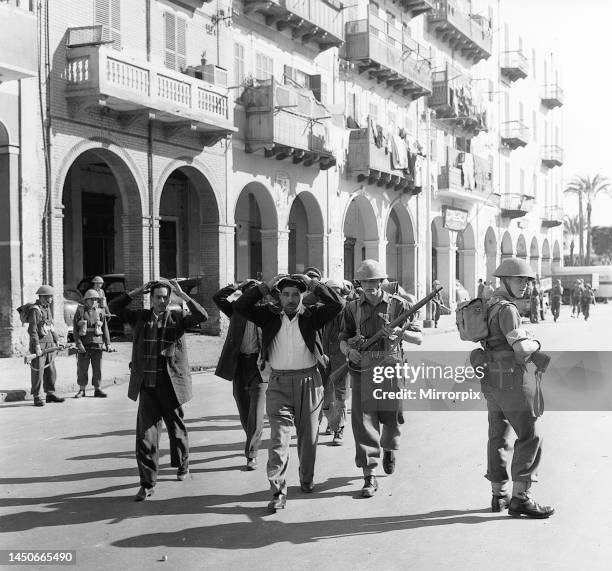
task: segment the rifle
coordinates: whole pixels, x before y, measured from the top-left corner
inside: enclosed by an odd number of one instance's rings
[[[42,350],[42,356],[53,353],[57,352],[66,351],[68,355],[72,355],[78,352],[75,344],[69,344],[67,345],[61,345]],[[39,356],[35,353],[24,355],[24,364],[31,365],[32,361]]]
[[[387,324],[388,326],[394,328],[400,326],[434,298],[443,288],[442,286],[438,286],[428,295],[414,304],[411,308],[401,314],[395,319]],[[357,349],[359,352],[363,352],[373,345],[386,335],[380,330],[368,339]],[[348,362],[342,365],[330,374],[330,381],[334,383],[345,376],[349,369],[349,365]]]

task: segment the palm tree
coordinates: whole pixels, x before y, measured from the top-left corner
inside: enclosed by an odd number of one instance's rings
[[[570,241],[570,254],[569,259],[570,261],[570,265],[574,265],[574,256],[575,238],[579,236],[580,230],[580,221],[578,215],[571,217],[566,215],[563,221],[564,229],[564,233]]]
[[[579,202],[579,216],[580,230],[579,237],[580,259],[582,265],[583,251],[583,231],[584,227],[583,208],[583,201],[586,201],[587,209],[587,242],[586,265],[590,265],[591,241],[591,224],[592,202],[599,194],[604,193],[610,194],[611,189],[609,179],[601,175],[597,174],[592,177],[588,176],[576,176],[567,186],[564,192],[568,194],[577,194]]]

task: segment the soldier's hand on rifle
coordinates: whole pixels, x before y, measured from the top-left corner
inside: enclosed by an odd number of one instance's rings
[[[109,352],[113,352],[114,350],[111,346],[110,344],[106,344],[106,351]]]
[[[86,352],[84,347],[82,343],[78,343],[80,344],[77,344],[77,349],[79,353],[84,353]]]
[[[385,337],[389,337],[393,335],[397,335],[400,330],[401,332],[401,328],[396,328],[392,327],[388,324],[387,323],[384,327],[383,325],[382,331]]]
[[[39,347],[37,347],[35,351],[37,357],[41,357],[43,354],[43,352],[41,348]]]
[[[361,353],[355,349],[351,349],[348,354],[347,356],[349,361],[354,364],[356,365],[360,365],[361,361]]]

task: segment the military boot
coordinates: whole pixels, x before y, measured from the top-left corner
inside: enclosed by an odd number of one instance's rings
[[[514,496],[511,500],[508,510],[509,515],[513,517],[519,517],[522,515],[532,518],[544,519],[549,517],[555,513],[554,507],[546,506],[542,506],[536,502],[531,498],[522,498]]]

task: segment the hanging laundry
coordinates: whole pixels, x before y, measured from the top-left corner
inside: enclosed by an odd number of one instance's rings
[[[414,166],[414,185],[415,189],[421,190],[423,185],[424,167],[425,160],[423,156],[419,155],[416,155]]]
[[[393,135],[391,138],[391,147],[392,167],[395,169],[400,170],[408,168],[408,155],[405,143],[403,139],[398,135]]]
[[[462,169],[463,169],[464,179],[463,187],[471,190],[475,190],[475,179],[474,164],[473,155],[470,153],[464,153]]]

